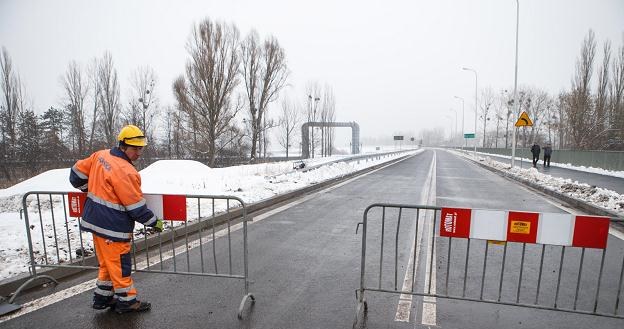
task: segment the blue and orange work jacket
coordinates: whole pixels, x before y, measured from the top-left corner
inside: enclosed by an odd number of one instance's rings
[[[99,236],[116,241],[130,241],[134,229],[135,221],[147,226],[154,226],[157,220],[153,212],[147,208],[141,189],[141,177],[125,153],[117,147],[109,150],[102,150],[94,153],[89,157],[79,161],[71,168],[70,181],[73,186],[88,194],[80,224],[81,230],[91,232]]]

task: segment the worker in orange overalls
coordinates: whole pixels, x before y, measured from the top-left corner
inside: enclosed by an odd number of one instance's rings
[[[134,125],[127,125],[122,128],[118,136],[118,146],[111,149],[102,150],[94,153],[89,157],[79,161],[71,168],[70,181],[73,186],[88,194],[80,224],[81,230],[92,233],[99,269],[93,300],[93,309],[105,309],[113,306],[117,313],[148,311],[151,307],[150,303],[136,299],[137,292],[131,277],[131,239],[136,221],[146,226],[154,227],[158,232],[162,232],[163,224],[146,205],[141,188],[141,178],[133,164],[140,156],[146,144],[146,139],[142,131]]]

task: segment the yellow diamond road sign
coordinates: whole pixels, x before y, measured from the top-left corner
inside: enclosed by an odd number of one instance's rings
[[[533,124],[531,120],[526,112],[522,112],[519,118],[515,124],[516,127],[527,126],[532,126]]]

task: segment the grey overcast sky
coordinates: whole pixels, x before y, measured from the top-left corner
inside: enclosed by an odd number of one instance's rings
[[[331,86],[335,92],[337,120],[359,122],[363,136],[415,134],[422,129],[444,126],[450,132],[455,115],[448,109],[455,108],[461,112],[461,104],[453,95],[466,98],[466,126],[471,128],[474,116],[474,74],[460,69],[465,66],[477,70],[479,88],[490,86],[495,90],[512,88],[514,75],[514,50],[516,19],[516,0],[339,1],[249,0],[122,1],[69,0],[64,1],[0,0],[0,45],[6,47],[38,113],[62,101],[60,78],[72,59],[83,65],[110,50],[119,75],[124,105],[131,72],[141,65],[150,65],[157,73],[160,87],[156,91],[162,105],[173,104],[171,85],[174,78],[183,72],[187,56],[185,47],[192,25],[206,17],[235,24],[243,37],[254,27],[262,36],[275,35],[285,50],[290,71],[289,87],[283,92],[305,104],[305,86],[310,80]],[[542,88],[554,94],[569,87],[581,43],[590,28],[595,31],[600,51],[605,40],[611,40],[614,50],[622,46],[624,29],[624,0],[520,0],[519,84]],[[277,112],[279,108],[276,102],[271,111]]]

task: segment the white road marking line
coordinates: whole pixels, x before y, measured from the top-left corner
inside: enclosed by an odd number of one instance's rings
[[[410,253],[410,256],[406,270],[405,278],[403,282],[402,291],[411,291],[414,280],[411,270],[414,263],[418,265],[421,248],[421,240],[423,228],[423,222],[419,217],[418,222],[418,235],[415,243],[413,243]],[[409,294],[400,294],[399,301],[395,317],[395,321],[405,322],[409,322],[413,295]],[[414,254],[414,248],[416,248],[416,252]],[[420,217],[424,217],[421,213]]]
[[[422,316],[421,323],[424,325],[435,326],[437,322],[437,301],[435,297],[424,297],[422,307]],[[425,283],[429,282],[430,288],[428,288],[426,284],[423,287],[423,292],[434,294],[436,293],[436,266],[428,261],[426,261],[425,278]],[[436,169],[437,165],[437,160],[435,150],[434,152],[433,165],[434,169],[432,173],[431,183],[429,197],[430,199],[428,204],[435,204],[437,185],[436,187],[437,179]],[[435,236],[435,232],[432,236],[428,234],[427,251],[427,260],[433,259],[433,261],[437,263],[436,250],[432,247]],[[427,222],[432,229],[427,229],[427,232],[435,230],[435,217],[429,211]],[[431,278],[428,276],[431,269]]]
[[[418,269],[419,257],[421,250],[421,243],[423,231],[426,226],[423,222],[426,222],[426,212],[422,211],[419,215],[418,222],[418,234],[415,245],[413,244],[410,252],[410,256],[404,277],[405,277],[402,288],[402,291],[411,291],[414,280],[411,270],[414,263]],[[409,294],[400,294],[399,301],[395,317],[395,321],[404,322],[410,322],[410,314],[412,305],[413,295]],[[422,194],[420,204],[427,204],[429,200],[435,175],[436,160],[435,151],[434,153],[427,177],[429,181],[429,184],[425,184],[426,188]],[[427,244],[425,248],[430,248]],[[414,254],[414,248],[416,248],[416,252]],[[435,320],[435,312],[433,316]]]
[[[13,319],[74,296],[85,292],[94,288],[96,279],[92,279],[68,288],[23,304],[21,309],[17,311],[0,318],[0,323]],[[303,198],[254,217],[252,221],[248,221],[249,225],[253,224],[282,211],[306,201],[319,194],[327,192],[373,173],[410,158],[409,157],[384,166],[362,175],[353,178],[317,192]],[[199,246],[199,238],[189,242],[189,250],[193,249]],[[215,239],[227,235],[227,229],[223,229],[215,233]],[[147,266],[147,260],[136,264],[137,269],[144,270]],[[230,232],[236,231],[242,228],[242,223],[238,223],[230,227]],[[163,253],[163,261],[173,257],[173,251]],[[186,245],[176,248],[176,254],[186,252]],[[150,260],[150,266],[160,263],[159,257],[157,260]],[[213,241],[211,234],[207,240],[202,240],[202,243]]]
[[[423,290],[424,293],[436,294],[436,266],[430,266],[430,260],[432,256],[435,263],[437,261],[435,249],[429,247],[432,243],[432,237],[428,233],[427,252],[425,275],[425,283],[429,282],[431,286],[429,292],[427,284],[424,285]],[[429,297],[427,296],[423,298],[421,323],[424,325],[436,326],[436,315],[437,307],[436,303],[437,301],[435,297]],[[432,225],[436,219],[432,218],[427,221]],[[429,278],[429,272],[431,268],[431,278]],[[431,255],[432,251],[434,255]],[[428,228],[427,232],[429,232]]]

